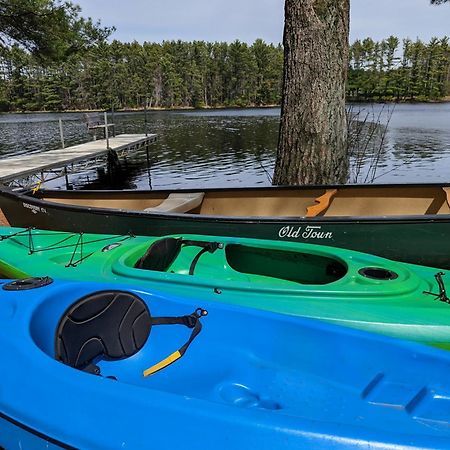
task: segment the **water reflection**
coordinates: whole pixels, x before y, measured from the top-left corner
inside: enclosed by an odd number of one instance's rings
[[[269,185],[275,161],[279,122],[279,108],[268,109],[156,112],[149,112],[147,118],[147,131],[158,134],[159,140],[150,147],[151,170],[148,176],[146,151],[139,151],[129,157],[124,172],[111,183],[109,176],[99,176],[96,170],[86,171],[71,179],[77,189],[88,183],[92,187],[144,188],[183,187],[212,187]],[[448,181],[447,167],[450,162],[450,104],[425,105],[396,105],[378,156],[374,149],[370,149],[359,164],[359,180],[364,181],[371,169],[371,161],[376,160],[375,182]],[[65,114],[26,114],[0,115],[0,156],[60,148],[58,118],[63,118],[66,146],[88,141],[89,137],[82,113]],[[121,113],[114,116],[117,133],[143,133],[146,127],[145,115],[141,113]],[[387,122],[388,117],[382,106],[357,105],[363,109],[372,108],[375,115],[379,116],[381,125]],[[355,158],[352,165],[355,171]]]
[[[181,187],[208,186],[248,185],[271,184],[261,165],[272,171],[274,162],[278,131],[278,115],[260,117],[250,116],[208,116],[196,113],[158,113],[152,115],[149,121],[149,131],[159,134],[159,141],[151,147],[151,179],[153,187]],[[148,188],[147,160],[144,150],[131,156],[128,161],[129,172],[137,188]],[[144,124],[142,115],[121,115],[120,126],[122,132],[141,132]]]
[[[447,168],[450,163],[450,104],[423,104],[386,106],[382,105],[359,105],[360,110],[368,112],[375,122],[380,122],[374,135],[377,139],[369,145],[368,150],[359,165],[352,159],[352,175],[359,168],[359,181],[372,180],[383,183],[396,182],[400,183],[415,182],[426,182],[449,181]],[[380,144],[379,139],[383,134],[383,126],[387,126],[387,131]]]

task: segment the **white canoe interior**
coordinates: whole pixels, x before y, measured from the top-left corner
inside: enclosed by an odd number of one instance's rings
[[[110,191],[91,193],[85,191],[69,192],[66,196],[64,191],[56,193],[45,193],[42,200],[70,205],[162,213],[189,213],[205,215],[244,217],[300,217],[373,216],[414,215],[435,215],[450,214],[450,187],[428,186],[370,186],[368,187],[345,187],[333,189],[318,188],[286,189],[240,189],[197,192],[176,192],[172,193],[153,191]]]

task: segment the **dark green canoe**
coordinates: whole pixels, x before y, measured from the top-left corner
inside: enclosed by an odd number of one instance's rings
[[[161,236],[181,233],[223,236],[233,236],[307,243],[352,249],[400,261],[450,269],[450,210],[448,196],[450,185],[420,185],[405,185],[326,186],[179,190],[173,191],[38,191],[34,194],[14,192],[6,188],[0,188],[0,207],[4,215],[3,221],[13,226],[79,232],[121,234],[132,233],[145,236]]]

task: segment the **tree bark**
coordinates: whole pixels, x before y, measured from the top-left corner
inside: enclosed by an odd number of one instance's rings
[[[286,0],[285,7],[284,51],[285,53],[282,107],[278,151],[273,184],[322,184],[345,183],[348,178],[347,130],[345,104],[349,46],[349,22],[350,0]]]

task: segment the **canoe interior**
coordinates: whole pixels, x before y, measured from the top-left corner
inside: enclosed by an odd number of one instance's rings
[[[357,216],[386,215],[386,216],[395,215],[450,214],[450,209],[446,193],[443,188],[423,187],[414,189],[406,187],[402,188],[398,187],[394,189],[364,189],[340,190],[333,198],[328,209],[324,212],[323,216],[338,216],[353,215]]]
[[[284,189],[271,188],[219,190],[206,191],[200,206],[184,212],[204,215],[242,217],[248,216],[269,217],[291,217],[376,216],[450,214],[449,200],[450,196],[450,188],[437,186],[372,186],[363,187],[339,187],[335,189],[318,188]],[[42,193],[42,199],[51,202],[70,205],[141,211],[161,205],[170,193],[165,191],[136,191],[132,192],[108,191],[91,193],[87,191],[60,192],[51,191]]]
[[[226,257],[227,261],[231,268],[239,272],[260,276],[271,277],[295,282],[303,284],[329,284],[343,277],[346,273],[347,269],[345,265],[334,259],[326,257],[299,252],[268,249],[254,247],[246,245],[240,245],[232,244],[225,247]]]

